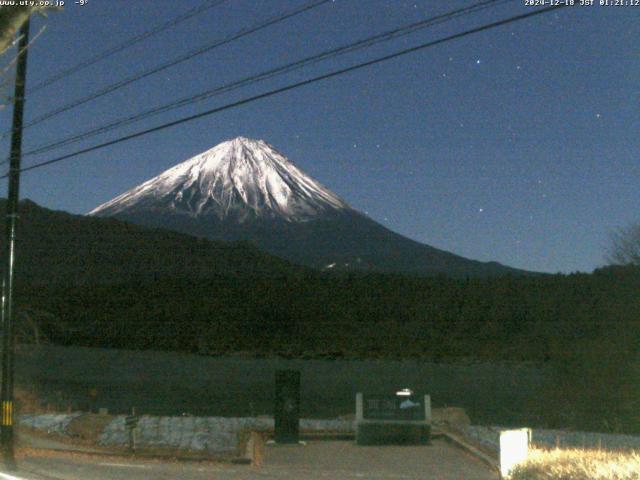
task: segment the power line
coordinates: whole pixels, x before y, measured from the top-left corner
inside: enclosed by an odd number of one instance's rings
[[[142,41],[177,25],[212,8],[216,7],[224,3],[229,0],[219,0],[215,1],[207,0],[201,5],[193,8],[178,16],[147,31],[132,37],[119,44],[112,47],[92,57],[58,73],[50,77],[30,88],[30,95],[89,66],[93,65]]]
[[[557,5],[514,16],[439,39],[406,49],[371,60],[292,84],[222,106],[138,132],[58,157],[23,168],[20,171],[28,171],[56,163],[87,153],[172,127],[256,101],[308,85],[380,63],[460,38],[550,12],[564,7],[567,5]],[[1,178],[8,177],[5,173]]]
[[[14,57],[0,70],[0,77],[4,77],[9,71],[13,66],[13,65],[17,63],[22,51],[18,51]],[[37,33],[29,41],[29,42],[25,48],[30,48],[34,43],[43,33],[46,29],[48,25],[43,25]],[[3,86],[7,83],[9,79],[7,78],[0,85]],[[14,42],[18,42],[21,38],[18,34]]]
[[[181,124],[265,98],[313,83],[340,75],[379,63],[452,40],[534,16],[564,7],[564,5],[558,5],[515,16],[457,34],[452,35],[435,41],[429,42],[369,61],[358,64],[293,84],[222,106],[138,132],[90,147],[24,168],[25,171],[41,167],[96,150]]]
[[[324,4],[331,2],[331,0],[313,0],[300,7],[293,9],[250,27],[241,30],[222,39],[198,48],[165,63],[128,78],[107,86],[102,89],[87,96],[46,113],[24,125],[24,129],[28,128],[91,101],[96,99],[130,84],[157,73],[179,64],[212,50],[220,46],[230,43],[243,37],[293,17]],[[6,137],[11,131],[3,133],[2,137]]]
[[[442,23],[504,3],[514,0],[486,0],[471,6],[455,10],[407,25],[395,28],[359,41],[328,50],[276,68],[238,80],[228,84],[177,100],[161,106],[152,108],[137,114],[128,116],[107,124],[75,134],[58,141],[40,146],[25,153],[24,157],[39,154],[89,138],[170,110],[202,101],[220,94],[229,92],[242,87],[300,69],[308,65],[366,48],[385,41],[389,41],[436,24]]]

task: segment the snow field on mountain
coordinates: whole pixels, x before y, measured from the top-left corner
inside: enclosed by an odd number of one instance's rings
[[[187,214],[197,217],[211,215],[223,220],[232,214],[240,223],[249,215],[260,217],[283,219],[290,222],[306,221],[327,211],[349,209],[348,205],[334,194],[307,175],[266,142],[239,137],[220,144],[166,171],[91,211],[89,215],[110,216],[128,210],[144,209],[149,207]]]

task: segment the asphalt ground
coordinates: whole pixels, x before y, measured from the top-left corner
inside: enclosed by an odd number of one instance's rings
[[[476,458],[443,440],[434,440],[429,446],[392,446],[360,447],[349,441],[312,441],[304,445],[266,445],[262,454],[262,464],[258,466],[225,464],[206,462],[185,462],[57,453],[24,452],[18,460],[18,470],[10,472],[0,468],[0,480],[111,480],[174,479],[197,480],[212,479],[229,480],[268,479],[348,480],[359,479],[380,480],[384,479],[399,480],[497,480],[498,474]]]

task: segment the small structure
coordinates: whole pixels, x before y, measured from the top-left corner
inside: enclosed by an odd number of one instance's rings
[[[278,443],[299,443],[300,395],[300,371],[294,370],[280,370],[276,372],[275,381],[275,410],[274,418],[275,428],[275,441]]]
[[[360,393],[356,394],[356,444],[361,445],[378,445],[393,444],[416,445],[429,443],[431,432],[431,401],[429,395],[417,396],[405,389],[398,392],[394,395],[372,395]]]

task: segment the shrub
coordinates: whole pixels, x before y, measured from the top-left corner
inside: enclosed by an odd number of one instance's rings
[[[511,480],[636,480],[640,479],[640,451],[616,452],[593,450],[567,449],[543,450],[535,449],[530,452],[527,461],[519,465],[513,470]]]

